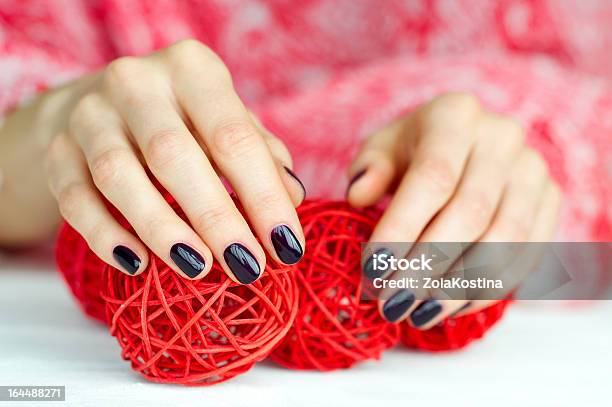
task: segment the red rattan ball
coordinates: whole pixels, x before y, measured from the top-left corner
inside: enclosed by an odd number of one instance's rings
[[[344,202],[306,201],[297,210],[304,230],[306,241],[306,254],[295,270],[300,293],[299,310],[294,324],[286,338],[271,355],[272,360],[285,367],[296,369],[314,369],[324,371],[342,368],[348,368],[361,361],[378,358],[383,351],[395,345],[399,340],[399,327],[388,323],[381,318],[376,301],[362,299],[361,243],[367,242],[380,214],[373,210],[356,210]]]
[[[265,358],[286,335],[296,315],[298,294],[291,268],[273,264],[270,258],[262,277],[252,285],[241,285],[231,281],[217,263],[205,278],[194,281],[184,279],[151,253],[150,264],[144,273],[135,277],[128,276],[109,266],[105,270],[106,286],[103,293],[111,333],[116,337],[122,349],[122,357],[130,361],[133,369],[151,381],[189,385],[206,385],[222,382],[245,372],[257,362]]]
[[[148,268],[139,276],[129,276],[99,260],[76,231],[64,224],[59,235],[56,254],[58,266],[79,302],[88,315],[98,318],[102,315],[122,349],[122,357],[130,361],[133,369],[151,381],[187,385],[210,385],[230,379],[249,370],[255,363],[267,357],[274,347],[285,337],[297,313],[298,293],[292,266],[281,265],[269,258],[261,279],[250,285],[243,285],[233,282],[215,261],[209,273],[202,279],[194,281],[184,279],[150,251]],[[114,208],[108,208],[126,229],[135,232]],[[166,195],[166,199],[180,216],[184,216],[172,198]]]
[[[411,326],[406,322],[402,323],[402,343],[409,347],[432,352],[458,350],[463,348],[474,341],[483,337],[502,317],[510,300],[503,300],[477,312],[453,318],[453,317],[448,318],[439,324],[427,330],[419,330]]]
[[[60,229],[56,244],[56,262],[59,270],[84,313],[92,318],[101,322],[105,322],[105,304],[100,294],[100,290],[103,285],[103,271],[105,264],[89,248],[87,244],[80,234],[65,222]]]

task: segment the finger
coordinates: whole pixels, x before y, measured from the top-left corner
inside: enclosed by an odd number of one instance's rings
[[[468,160],[464,174],[455,194],[424,232],[420,239],[425,242],[472,242],[478,239],[488,228],[501,198],[506,177],[522,145],[523,136],[520,127],[512,121],[486,113],[476,125],[477,142]],[[434,294],[434,299],[429,299],[412,310],[408,319],[409,323],[418,329],[428,329],[465,306],[468,300],[446,300]],[[433,274],[445,276],[447,267],[455,265],[456,260],[463,254],[463,250],[455,251],[445,250],[449,261],[437,263],[435,267],[444,267]],[[458,293],[453,298],[460,298],[464,296]]]
[[[405,172],[405,155],[400,153],[404,149],[398,145],[402,140],[401,136],[406,130],[406,120],[398,120],[366,139],[349,168],[349,183],[347,187],[346,198],[350,204],[356,207],[363,207],[372,205],[379,201],[390,188],[397,174]]]
[[[124,124],[113,108],[100,97],[90,95],[80,103],[70,124],[70,131],[73,138],[77,140],[84,152],[95,184],[99,191],[122,213],[144,243],[163,261],[184,277],[189,279],[200,278],[208,272],[212,263],[212,257],[210,251],[195,232],[183,221],[169,205],[151,182],[125,134]]]
[[[50,147],[46,164],[49,177],[49,183],[50,189],[58,202],[60,211],[65,220],[77,231],[82,235],[90,248],[100,259],[128,275],[137,275],[147,268],[148,260],[148,253],[145,247],[137,238],[120,226],[107,210],[101,198],[93,186],[84,157],[76,145],[65,135],[61,134],[56,137]]]
[[[529,239],[534,224],[541,199],[548,181],[548,170],[546,164],[538,153],[528,147],[521,151],[513,167],[499,207],[490,227],[481,240],[487,242],[523,242]]]
[[[529,242],[549,242],[554,236],[558,222],[560,208],[562,195],[559,186],[550,180],[546,185],[537,213],[535,223],[529,237]]]
[[[476,269],[478,265],[487,264],[486,276],[490,279],[499,279],[503,281],[503,289],[479,289],[468,297],[474,300],[470,307],[461,311],[460,315],[489,306],[492,302],[504,299],[513,290],[535,269],[543,253],[544,246],[540,244],[517,245],[511,242],[536,242],[548,240],[555,226],[560,197],[558,190],[548,179],[546,166],[538,154],[529,149],[524,149],[517,160],[498,212],[490,228],[484,235],[479,243],[463,257],[463,268],[468,269]],[[525,222],[517,224],[515,219]],[[457,268],[449,274],[458,272]]]
[[[306,190],[304,185],[293,169],[293,163],[292,158],[286,146],[280,139],[276,137],[268,130],[264,126],[254,114],[250,113],[251,118],[263,137],[272,155],[275,159],[278,172],[285,187],[295,207],[299,206],[306,197]]]
[[[304,237],[292,201],[282,181],[271,153],[261,135],[253,123],[241,101],[235,92],[227,73],[219,74],[212,83],[199,82],[197,87],[186,78],[204,78],[206,74],[198,64],[175,64],[176,87],[175,92],[180,103],[190,117],[199,133],[204,139],[216,164],[235,190],[260,240],[272,256],[279,261],[286,264],[294,264],[303,257]]]
[[[453,94],[445,96],[417,112],[415,118],[417,125],[411,126],[417,133],[404,136],[419,139],[408,169],[387,209],[378,224],[371,237],[371,242],[414,242],[434,216],[447,202],[454,192],[461,176],[469,153],[475,140],[474,121],[480,109],[476,101],[471,97]]]
[[[522,129],[514,121],[491,114],[484,114],[476,125],[477,141],[469,158],[462,178],[456,192],[451,198],[449,202],[426,229],[421,237],[422,241],[445,242],[471,242],[477,240],[488,228],[498,207],[511,167],[521,149],[524,137]]]
[[[277,163],[278,171],[282,181],[288,192],[295,207],[299,206],[303,202],[306,197],[306,189],[304,185],[300,179],[294,171],[290,168],[285,166],[280,163]]]

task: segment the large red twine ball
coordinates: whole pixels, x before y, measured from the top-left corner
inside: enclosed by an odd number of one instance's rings
[[[130,361],[133,369],[149,380],[156,382],[189,385],[210,385],[228,380],[247,371],[257,362],[263,360],[286,335],[297,314],[298,294],[292,266],[281,265],[269,258],[261,278],[251,285],[243,285],[233,282],[216,261],[209,273],[202,279],[193,281],[184,279],[150,251],[148,268],[139,276],[129,276],[99,260],[76,231],[67,225],[63,225],[58,239],[56,255],[58,266],[75,296],[87,314],[98,318],[102,315],[122,349],[122,358]],[[135,233],[125,219],[111,208],[114,215],[127,230]],[[170,197],[165,197],[179,215],[185,216]]]
[[[252,285],[241,285],[232,281],[216,262],[208,275],[202,279],[193,281],[183,278],[151,253],[150,264],[144,273],[135,277],[128,276],[109,266],[105,270],[106,286],[103,293],[111,334],[115,336],[122,349],[122,357],[130,361],[133,369],[151,381],[189,385],[209,385],[227,380],[249,370],[255,363],[264,359],[285,336],[296,315],[298,294],[291,268],[272,264],[270,258],[262,277]]]
[[[510,301],[506,300],[495,303],[488,307],[476,312],[457,317],[450,317],[446,319],[439,324],[427,330],[420,330],[411,326],[406,322],[402,323],[402,343],[406,346],[421,350],[433,352],[458,350],[481,338],[501,319],[505,312],[506,308]]]
[[[367,241],[380,215],[376,210],[357,210],[342,202],[307,201],[297,209],[304,231],[306,242],[305,256],[297,265],[295,272],[300,293],[299,310],[293,326],[285,339],[271,355],[272,360],[285,367],[295,369],[313,369],[324,371],[342,368],[348,368],[361,361],[379,358],[383,351],[395,345],[399,340],[399,326],[387,323],[380,315],[376,301],[362,298],[361,244]]]

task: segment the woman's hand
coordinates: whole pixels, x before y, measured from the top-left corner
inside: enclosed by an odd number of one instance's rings
[[[552,238],[556,225],[560,199],[559,189],[550,177],[545,163],[538,153],[524,145],[524,131],[515,121],[483,110],[475,97],[468,94],[450,93],[438,97],[368,138],[350,168],[352,179],[347,193],[350,203],[360,207],[377,203],[389,190],[394,190],[394,196],[371,237],[371,242],[501,242],[546,241]],[[471,312],[489,305],[493,301],[419,300],[409,290],[385,289],[380,294],[380,309],[385,319],[394,322],[406,319],[414,326],[425,330],[450,315]],[[406,253],[394,253],[399,258]]]
[[[301,183],[291,171],[291,158],[283,143],[266,131],[247,110],[234,90],[229,71],[212,51],[197,41],[186,40],[144,57],[123,57],[109,64],[97,77],[70,113],[66,131],[54,138],[48,150],[46,165],[50,187],[64,218],[85,237],[90,247],[102,260],[133,276],[145,270],[148,260],[147,247],[185,278],[196,279],[204,277],[210,269],[214,256],[233,280],[247,284],[259,278],[266,262],[265,254],[255,235],[273,257],[287,264],[297,263],[303,255],[304,238],[294,207],[303,200],[305,192]],[[149,178],[147,171],[176,199],[192,226],[182,220],[166,202]],[[139,236],[134,236],[119,225],[106,208],[102,196],[124,215]],[[255,233],[235,206],[219,177],[224,177],[230,182],[247,214]]]

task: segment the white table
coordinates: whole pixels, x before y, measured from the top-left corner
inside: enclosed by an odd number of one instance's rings
[[[587,307],[569,307],[547,303],[517,304],[511,308],[506,317],[485,339],[460,352],[443,354],[418,353],[399,348],[385,354],[381,361],[365,363],[351,370],[326,373],[287,371],[268,363],[260,364],[246,374],[224,384],[211,387],[190,388],[149,383],[131,370],[128,363],[120,359],[118,346],[103,326],[89,320],[81,314],[53,266],[43,261],[15,261],[0,258],[0,385],[66,385],[66,403],[53,403],[49,405],[104,406],[194,405],[205,406],[357,406],[590,406],[612,406],[612,301],[594,304]],[[19,402],[18,407],[32,403]]]

